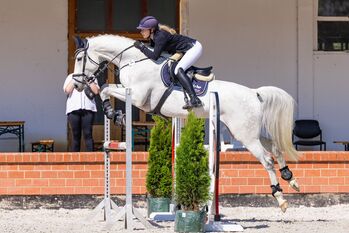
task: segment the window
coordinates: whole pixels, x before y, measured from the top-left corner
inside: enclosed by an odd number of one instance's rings
[[[315,0],[315,4],[317,12],[316,20],[317,42],[317,50],[322,51],[340,51],[349,50],[349,0]]]
[[[99,32],[116,33],[137,33],[136,27],[140,19],[147,15],[152,15],[159,19],[159,21],[172,27],[178,29],[178,16],[179,0],[101,0],[76,0],[76,25],[75,30],[77,33],[86,32]]]
[[[69,6],[69,73],[73,71],[74,65],[74,57],[75,45],[73,41],[73,36],[90,37],[105,33],[112,34],[116,34],[137,39],[143,39],[136,28],[141,18],[147,15],[153,15],[162,23],[169,25],[179,31],[179,0],[68,0]],[[133,121],[139,121],[141,122],[152,121],[151,116],[133,106]],[[101,99],[97,95],[96,99],[98,111],[95,118],[94,125],[104,125],[104,118]],[[102,75],[107,82],[111,83],[115,83],[118,78],[114,75],[118,73],[110,70],[106,70]],[[118,100],[112,100],[112,103],[116,109],[122,109],[124,112],[124,103]]]

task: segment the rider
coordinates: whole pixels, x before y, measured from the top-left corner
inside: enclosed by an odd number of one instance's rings
[[[184,55],[175,68],[174,72],[182,86],[189,95],[190,99],[183,107],[183,109],[189,109],[202,106],[202,104],[195,92],[189,77],[186,75],[185,71],[198,60],[202,53],[202,45],[197,40],[178,34],[177,35],[175,30],[165,25],[160,24],[156,18],[152,16],[146,16],[141,20],[137,29],[142,30],[140,32],[144,39],[151,39],[151,44],[154,48],[154,51],[149,50],[144,44],[138,41],[134,42],[134,46],[144,53],[149,59],[157,60],[160,56],[161,52],[165,51],[171,54],[178,52],[184,53]]]

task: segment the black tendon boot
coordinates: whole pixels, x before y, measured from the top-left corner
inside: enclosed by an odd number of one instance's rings
[[[112,106],[111,105],[110,101],[111,100],[107,99],[103,101],[103,111],[107,118],[113,120],[115,116],[115,112]]]
[[[180,83],[185,90],[188,94],[190,98],[190,101],[186,103],[183,107],[183,109],[189,109],[203,106],[201,101],[197,96],[192,85],[188,76],[187,76],[182,68],[179,68],[178,72],[177,77]]]

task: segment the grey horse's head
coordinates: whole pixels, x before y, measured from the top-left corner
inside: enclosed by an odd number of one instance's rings
[[[74,85],[75,89],[81,92],[88,83],[89,82],[94,79],[94,77],[93,72],[98,69],[99,64],[94,61],[90,56],[88,53],[89,45],[88,40],[86,39],[82,39],[79,37],[75,37],[74,39],[76,44],[75,59],[74,74],[73,72]]]

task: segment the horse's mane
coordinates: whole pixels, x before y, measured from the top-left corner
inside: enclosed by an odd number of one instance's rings
[[[97,41],[102,40],[109,40],[113,41],[116,40],[116,39],[121,41],[122,42],[129,43],[133,43],[134,41],[133,39],[122,36],[109,34],[102,34],[95,36],[86,38],[89,40],[93,40]]]
[[[90,43],[90,45],[101,50],[112,51],[117,48],[121,49],[119,52],[123,49],[124,49],[132,45],[136,41],[132,39],[127,37],[117,35],[107,34],[103,34],[97,36],[89,37],[87,38]],[[136,49],[137,50],[132,50],[133,56],[136,58],[141,59],[145,58],[145,55],[138,50]],[[162,53],[162,58],[157,60],[158,61],[153,61],[158,65],[163,63],[170,55],[165,52],[166,53]]]

